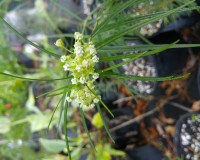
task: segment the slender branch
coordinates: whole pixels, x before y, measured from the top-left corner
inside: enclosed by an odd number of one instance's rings
[[[124,97],[117,100],[112,103],[115,104],[122,103],[122,102],[131,100],[135,97],[132,96],[128,96],[130,97]]]
[[[150,111],[147,112],[134,118],[119,125],[110,129],[111,132],[113,132],[121,128],[131,124],[139,121],[145,118],[146,117],[151,115],[156,112],[161,108],[169,101],[177,97],[177,95],[170,97],[164,100],[155,108]]]
[[[173,106],[186,111],[188,112],[192,112],[193,110],[186,107],[180,104],[173,102],[169,102],[169,104],[173,105]]]

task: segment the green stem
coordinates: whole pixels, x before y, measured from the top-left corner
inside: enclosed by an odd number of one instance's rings
[[[64,98],[63,101],[64,106],[65,104],[64,111],[64,130],[66,145],[69,158],[69,160],[72,160],[71,156],[71,152],[69,146],[69,142],[67,130],[67,116],[68,102],[64,102],[65,100]]]
[[[93,89],[90,89],[86,84],[86,86],[95,97],[96,98],[97,98],[104,107],[109,113],[113,118],[115,116],[113,114],[103,101],[94,93],[95,92],[91,90]]]
[[[90,135],[89,131],[87,127],[85,118],[84,113],[81,107],[79,107],[80,113],[82,120],[83,126],[84,128],[88,138],[91,146],[94,150],[95,152],[96,150],[94,144]]]
[[[15,29],[8,23],[0,16],[0,21],[1,21],[9,28],[18,36],[22,39],[29,44],[33,46],[41,51],[42,51],[48,54],[57,58],[61,57],[59,56],[61,55],[56,54],[41,47],[37,45],[31,41],[26,38],[20,33]]]

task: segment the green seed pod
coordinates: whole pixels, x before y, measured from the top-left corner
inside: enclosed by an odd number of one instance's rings
[[[56,46],[62,48],[64,48],[64,43],[62,39],[58,39],[55,43]]]

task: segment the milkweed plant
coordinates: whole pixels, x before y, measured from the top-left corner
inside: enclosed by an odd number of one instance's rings
[[[81,32],[76,31],[73,36],[74,42],[73,46],[70,47],[65,44],[62,39],[58,39],[55,43],[55,45],[63,50],[62,55],[47,50],[29,40],[21,34],[1,17],[0,16],[0,21],[26,42],[37,48],[44,53],[56,58],[62,65],[63,71],[63,77],[54,79],[48,79],[45,77],[41,79],[25,77],[13,74],[2,72],[0,74],[30,81],[52,81],[61,80],[66,81],[66,86],[54,90],[45,94],[53,93],[57,91],[63,91],[59,94],[63,95],[60,102],[61,108],[61,112],[64,113],[64,128],[66,144],[69,158],[71,160],[71,153],[67,130],[67,111],[70,104],[75,104],[79,109],[83,124],[85,130],[91,146],[96,150],[86,124],[85,113],[89,110],[96,108],[102,121],[102,123],[109,137],[112,139],[109,129],[106,123],[106,120],[102,112],[102,107],[104,107],[111,116],[114,116],[107,105],[103,102],[101,97],[95,86],[96,82],[98,78],[116,79],[126,86],[129,91],[133,91],[125,84],[125,80],[158,81],[162,81],[178,79],[188,77],[189,73],[184,75],[161,77],[147,77],[125,74],[119,71],[120,67],[142,57],[159,53],[170,48],[199,47],[199,44],[176,44],[179,42],[177,41],[171,44],[161,45],[147,43],[141,47],[140,45],[127,45],[127,41],[126,38],[131,36],[134,40],[140,38],[139,33],[140,28],[164,18],[186,11],[200,9],[195,5],[195,1],[187,0],[183,2],[178,0],[179,6],[172,7],[167,10],[158,12],[158,7],[154,10],[151,8],[148,13],[142,14],[137,14],[133,16],[131,7],[137,6],[140,2],[139,0],[118,1],[114,2],[112,0],[108,0],[97,6],[82,22],[80,28],[82,28]],[[102,69],[98,67],[100,63],[106,63],[108,66]],[[132,51],[138,51],[134,54],[129,52]],[[116,63],[117,60],[124,60]],[[137,92],[130,92],[134,95]],[[56,107],[53,114],[55,113]]]
[[[70,55],[65,55],[61,56],[60,60],[63,64],[63,68],[65,72],[69,71],[71,74],[73,78],[71,80],[71,84],[74,85],[69,96],[65,97],[68,102],[74,101],[84,110],[88,110],[94,108],[95,104],[99,102],[100,96],[100,95],[97,96],[94,83],[99,77],[99,74],[95,72],[95,68],[94,67],[96,63],[98,63],[99,59],[96,54],[97,54],[97,52],[93,42],[90,41],[86,43],[83,42],[83,36],[80,32],[75,32],[74,37],[75,41],[74,48],[74,52],[69,54]],[[64,44],[60,38],[59,40],[57,40],[55,44],[59,47],[64,47]]]

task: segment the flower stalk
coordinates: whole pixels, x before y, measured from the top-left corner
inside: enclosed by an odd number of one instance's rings
[[[71,94],[65,99],[69,102],[73,101],[77,104],[84,110],[88,110],[94,108],[95,104],[98,103],[101,98],[96,92],[94,82],[99,78],[99,74],[94,71],[95,64],[99,62],[99,58],[96,56],[97,52],[94,44],[90,40],[88,43],[84,43],[83,40],[83,36],[80,32],[75,32],[74,36],[75,40],[74,47],[74,52],[70,54],[61,56],[60,61],[62,62],[64,71],[69,71],[71,74],[73,78],[71,79],[71,83],[77,86],[71,90]],[[59,40],[57,40],[57,43],[54,43],[59,47],[64,48],[64,44]]]

